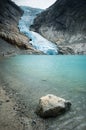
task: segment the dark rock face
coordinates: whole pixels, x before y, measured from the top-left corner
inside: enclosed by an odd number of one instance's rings
[[[10,0],[0,0],[0,38],[1,38],[12,44],[17,46],[23,49],[28,49],[33,50],[33,48],[28,44],[29,40],[27,37],[20,33],[18,27],[18,23],[20,18],[23,13],[23,11],[14,3]]]
[[[43,36],[59,45],[69,45],[70,48],[71,44],[79,44],[79,43],[83,45],[86,44],[86,0],[57,0],[53,5],[39,15],[37,17],[34,21],[34,23],[32,27],[38,32],[42,34]],[[77,45],[75,49],[73,48],[74,53],[79,53],[74,51],[77,49]],[[86,49],[85,47],[84,53],[86,53]],[[83,48],[80,49],[83,50]]]

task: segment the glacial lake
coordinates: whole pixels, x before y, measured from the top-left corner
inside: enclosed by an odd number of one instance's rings
[[[40,97],[45,95],[48,94],[52,94],[56,95],[71,101],[72,103],[71,110],[63,115],[59,117],[51,119],[46,120],[45,123],[46,130],[86,130],[86,56],[65,56],[56,55],[52,56],[48,55],[19,55],[21,56],[16,56],[8,58],[0,59],[0,81],[3,85],[7,85],[10,88],[14,90],[21,95],[21,96],[23,100],[26,104],[28,108],[31,117],[33,118],[34,113],[35,109],[36,106]]]

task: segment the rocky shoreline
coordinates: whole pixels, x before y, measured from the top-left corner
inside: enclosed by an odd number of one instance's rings
[[[45,130],[45,120],[36,116],[36,114],[34,114],[34,117],[31,117],[29,116],[27,111],[29,111],[29,110],[25,104],[23,102],[21,98],[21,96],[19,96],[17,92],[16,92],[10,88],[4,83],[0,83],[0,130]]]

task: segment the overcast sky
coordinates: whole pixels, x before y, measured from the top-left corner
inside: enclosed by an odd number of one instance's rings
[[[11,0],[13,1],[17,4],[20,5],[24,5],[33,7],[40,8],[44,9],[47,8],[55,2],[57,0]]]

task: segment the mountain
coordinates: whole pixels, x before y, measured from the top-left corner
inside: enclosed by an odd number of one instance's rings
[[[12,45],[16,47],[16,48],[18,47],[22,49],[27,49],[31,51],[29,52],[35,52],[35,51],[29,43],[29,40],[24,34],[20,33],[18,26],[19,21],[21,17],[23,14],[22,8],[21,10],[20,7],[19,7],[14,3],[10,0],[0,0],[0,53],[1,51],[3,52],[2,48],[3,48],[5,52],[6,50],[7,45],[9,49],[10,46],[12,49],[13,51],[13,49]],[[11,44],[11,46],[6,44],[11,43],[9,44]],[[5,46],[6,45],[6,48]]]
[[[64,54],[86,54],[86,0],[57,0],[53,5],[40,14],[36,17],[32,26],[30,28],[39,33],[49,40],[54,42],[58,45],[59,51],[59,53]]]

